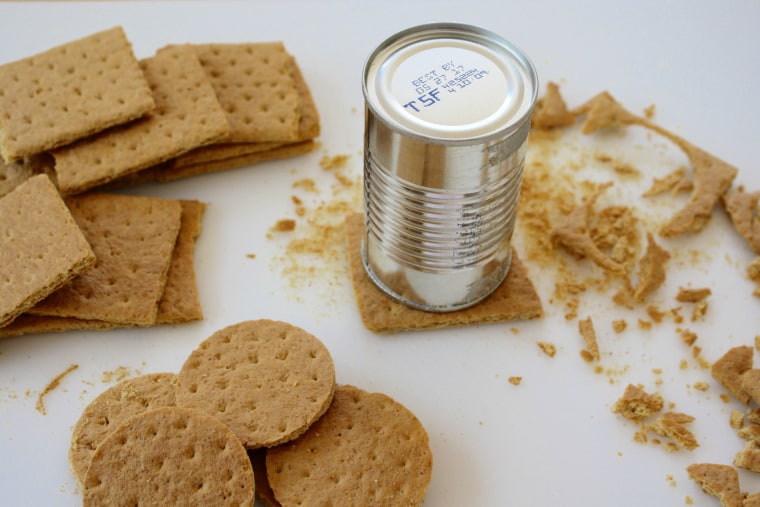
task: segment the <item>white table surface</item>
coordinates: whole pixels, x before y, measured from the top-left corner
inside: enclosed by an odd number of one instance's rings
[[[706,369],[678,366],[690,353],[667,323],[645,332],[634,325],[618,336],[609,325],[597,329],[604,353],[601,365],[614,373],[598,374],[578,356],[582,345],[575,321],[566,322],[562,304],[551,304],[551,282],[539,268],[530,271],[544,303],[546,317],[535,321],[385,336],[373,335],[362,327],[346,277],[315,279],[311,285],[294,288],[278,262],[287,241],[266,239],[267,231],[278,218],[293,217],[292,182],[309,177],[329,185],[331,176],[318,166],[321,156],[349,154],[348,171],[360,175],[363,124],[360,74],[365,58],[382,39],[403,28],[432,21],[466,22],[492,29],[522,47],[536,65],[541,82],[558,81],[569,105],[577,105],[601,90],[609,90],[632,112],[656,103],[656,122],[740,168],[737,180],[751,190],[760,189],[757,149],[760,78],[760,3],[734,0],[725,2],[475,1],[464,2],[342,1],[0,3],[0,63],[8,62],[117,24],[123,25],[138,57],[146,57],[165,44],[181,42],[238,42],[282,40],[297,59],[313,92],[322,117],[321,147],[307,156],[163,185],[147,185],[132,190],[143,195],[198,199],[210,203],[196,251],[196,266],[205,321],[177,327],[28,336],[0,341],[0,504],[12,506],[64,506],[82,503],[66,462],[70,431],[86,404],[113,383],[102,374],[123,369],[132,374],[177,370],[194,347],[215,330],[243,320],[261,318],[285,319],[319,336],[333,353],[338,381],[389,394],[413,410],[429,432],[435,462],[425,506],[678,505],[718,506],[687,477],[685,467],[694,462],[730,463],[743,443],[727,424],[731,409],[744,409],[736,401],[725,403]],[[711,362],[732,346],[750,344],[760,332],[760,305],[742,271],[752,253],[731,231],[721,211],[703,235],[667,244],[671,247],[704,250],[703,261],[669,280],[656,300],[667,308],[680,280],[714,289],[705,321],[687,325],[699,333],[703,356]],[[702,445],[692,452],[667,453],[662,447],[632,442],[635,426],[609,410],[628,383],[641,384],[697,418],[690,427]],[[80,365],[45,397],[47,416],[35,410],[36,397],[49,381],[72,364]],[[614,318],[609,296],[588,295],[600,301],[583,307],[600,323]],[[760,478],[742,470],[740,477],[744,491],[760,491]],[[556,343],[558,354],[550,359],[537,348],[537,340]],[[707,393],[692,388],[698,380],[711,383]],[[524,378],[520,387],[508,383],[510,375]],[[345,265],[338,265],[331,273],[346,274]],[[631,322],[643,314],[628,314]]]

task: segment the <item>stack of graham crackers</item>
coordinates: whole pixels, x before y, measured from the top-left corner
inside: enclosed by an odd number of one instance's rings
[[[299,68],[282,43],[186,44],[165,46],[152,57],[138,61],[122,28],[115,27],[0,67],[0,329],[0,337],[35,332],[178,323],[202,318],[193,269],[193,249],[205,207],[204,203],[105,193],[105,188],[149,181],[167,181],[312,151],[320,129],[318,112]]]

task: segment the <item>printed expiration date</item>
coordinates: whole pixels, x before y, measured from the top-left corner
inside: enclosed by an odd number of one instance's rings
[[[417,98],[409,101],[402,106],[406,109],[410,109],[415,112],[419,112],[423,109],[433,106],[441,102],[447,93],[453,93],[466,88],[489,74],[488,70],[473,67],[468,68],[451,60],[411,81],[412,88],[414,87]]]

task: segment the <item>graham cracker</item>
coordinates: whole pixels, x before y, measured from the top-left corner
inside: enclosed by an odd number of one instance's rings
[[[163,407],[146,411],[127,420],[101,442],[92,456],[83,485],[83,506],[124,505],[166,505],[205,506],[212,505],[249,506],[253,504],[255,491],[253,473],[246,451],[231,431],[214,417],[195,410],[176,407]]]
[[[95,255],[90,245],[66,206],[59,193],[45,174],[31,177],[0,199],[0,264],[2,271],[0,278],[0,327],[7,325],[16,317],[61,287],[77,275],[95,263]]]
[[[125,380],[109,388],[96,397],[85,409],[72,430],[72,437],[68,456],[75,477],[80,487],[82,486],[91,458],[99,444],[122,423],[133,416],[155,408],[175,405],[176,373],[153,373]]]
[[[320,340],[300,328],[284,322],[267,320],[246,321],[221,329],[202,342],[185,361],[178,375],[177,394],[177,405],[204,411],[216,417],[228,426],[248,449],[273,446],[296,438],[327,410],[333,395],[335,383],[334,365],[328,350]]]
[[[152,177],[155,181],[167,182],[189,177],[245,167],[262,162],[294,157],[313,151],[318,146],[313,140],[287,144],[268,150],[250,153],[225,159],[215,160],[179,167],[173,167],[169,165],[159,166],[153,169]]]
[[[384,394],[367,392],[352,386],[338,386],[330,409],[306,433],[291,443],[268,449],[266,455],[267,476],[275,498],[283,505],[333,505],[336,499],[342,499],[344,505],[375,505],[418,506],[422,504],[432,473],[433,459],[428,436],[420,421],[406,407]]]
[[[293,60],[281,42],[264,43],[218,44],[194,44],[193,47],[210,78],[219,100],[227,114],[230,127],[228,142],[292,142],[298,140],[298,128],[300,113],[300,101],[293,77]]]
[[[193,252],[195,242],[201,231],[201,221],[206,205],[197,201],[181,200],[182,212],[181,225],[167,275],[165,287],[161,300],[159,301],[155,324],[179,324],[203,319],[202,308],[199,299],[195,275]],[[92,330],[105,330],[121,327],[131,327],[133,324],[120,324],[94,319],[86,319],[40,315],[21,314],[12,323],[0,329],[0,338],[30,334]]]
[[[363,215],[359,212],[346,216],[347,255],[349,260],[355,297],[362,321],[367,329],[376,333],[393,333],[410,330],[420,330],[462,326],[477,324],[539,318],[544,314],[541,301],[517,253],[513,251],[510,270],[504,282],[486,299],[474,306],[461,310],[443,313],[426,312],[408,307],[392,299],[377,288],[366,273],[361,256],[361,245],[364,235]]]
[[[16,161],[25,156],[35,154],[55,148],[105,129],[140,117],[154,109],[155,105],[151,92],[135,57],[130,43],[121,27],[118,26],[53,48],[45,52],[0,66],[0,153],[6,161]]]
[[[743,495],[740,489],[740,482],[738,472],[735,468],[727,465],[707,463],[690,464],[686,469],[690,478],[696,482],[704,492],[718,498],[722,506],[729,507],[742,507],[743,503]]]
[[[252,465],[254,476],[257,497],[265,505],[269,507],[282,507],[275,497],[268,480],[266,468],[266,458],[267,448],[259,448],[248,452]]]
[[[209,80],[192,48],[186,45],[164,47],[153,56],[140,61],[140,66],[152,91],[156,106],[151,113],[132,123],[113,128],[52,152],[54,157],[59,189],[65,194],[76,194],[105,183],[119,176],[158,164],[195,148],[225,137],[230,132],[226,116],[219,103]]]
[[[711,368],[711,375],[738,400],[746,405],[750,403],[751,399],[750,395],[744,389],[742,385],[742,375],[753,368],[753,348],[750,346],[737,346],[730,349],[714,363]]]
[[[206,208],[205,204],[198,201],[188,200],[179,201],[182,207],[181,224],[176,243],[172,256],[164,291],[158,306],[156,324],[170,324],[183,323],[203,319],[203,315],[198,292],[194,267],[194,249],[196,241],[201,232],[201,220]]]
[[[280,142],[232,143],[224,142],[201,147],[193,150],[172,160],[171,165],[176,168],[223,160],[230,160],[247,155],[272,150],[285,144]],[[308,85],[299,67],[294,60],[293,67],[293,77],[296,89],[299,95],[301,106],[297,141],[306,141],[318,137],[321,131],[319,113]]]
[[[68,199],[67,203],[74,218],[82,229],[98,260],[95,265],[28,311],[33,314],[101,320],[126,325],[149,325],[155,323],[159,299],[163,293],[170,262],[180,227],[182,207],[178,201],[137,196],[99,193],[92,193]]]

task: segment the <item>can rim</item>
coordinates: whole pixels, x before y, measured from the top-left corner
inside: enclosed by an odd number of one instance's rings
[[[537,72],[531,60],[518,46],[492,31],[481,27],[462,23],[448,22],[436,22],[409,27],[390,36],[380,43],[365,61],[362,72],[362,89],[365,101],[365,107],[372,112],[376,121],[380,121],[392,130],[427,143],[452,145],[485,142],[502,137],[519,128],[530,119],[539,89]],[[493,52],[508,57],[520,67],[527,79],[525,86],[527,97],[525,107],[501,126],[482,134],[451,137],[421,132],[400,121],[393,119],[388,111],[371,92],[368,82],[372,73],[377,74],[376,67],[396,53],[412,45],[436,39],[451,39],[476,44]]]

